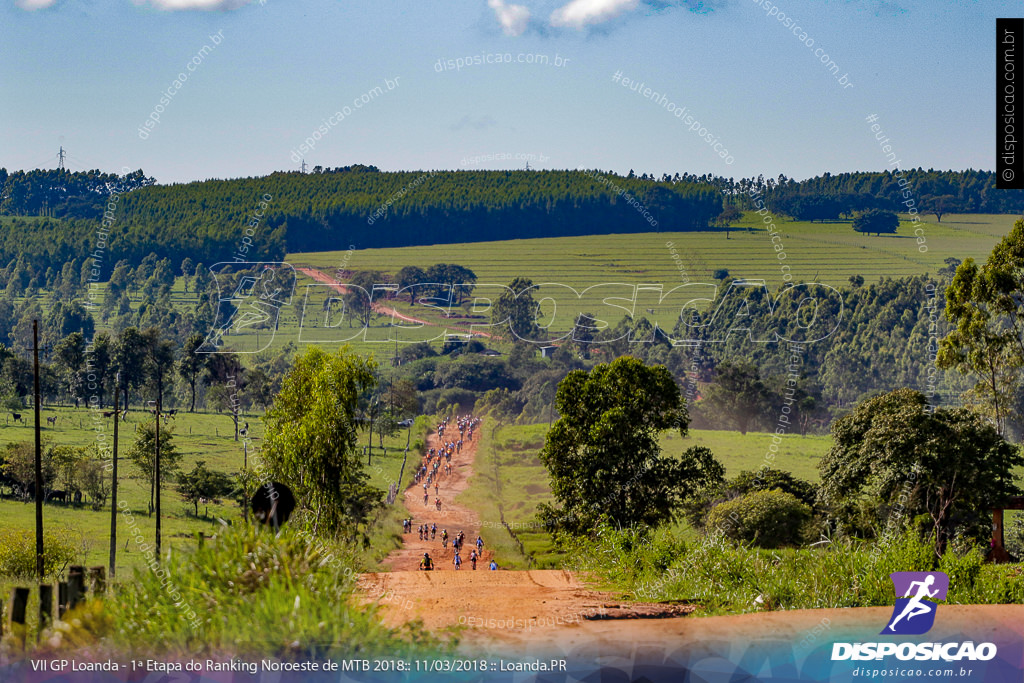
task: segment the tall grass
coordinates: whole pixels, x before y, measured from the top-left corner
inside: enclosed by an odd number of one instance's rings
[[[92,630],[96,645],[131,654],[274,656],[289,659],[374,654],[409,655],[429,649],[435,652],[440,645],[415,622],[396,630],[383,626],[374,609],[361,604],[353,597],[358,574],[352,552],[294,529],[283,529],[279,535],[256,527],[235,525],[191,553],[175,553],[156,569],[137,569],[132,580],[122,582],[111,597],[85,605],[78,613],[70,613],[45,642],[48,648],[59,648],[63,642],[79,649],[87,639],[66,624],[78,624],[82,630]]]
[[[704,614],[736,613],[769,610],[877,606],[893,604],[893,587],[888,574],[898,571],[944,571],[951,577],[947,602],[965,604],[1024,603],[1024,573],[1021,565],[985,565],[980,550],[974,547],[961,555],[950,549],[938,559],[931,544],[910,530],[884,543],[837,542],[825,547],[766,550],[731,543],[717,534],[686,542],[664,529],[648,534],[629,529],[624,530],[602,527],[593,539],[567,541],[570,560],[576,569],[590,572],[606,584],[625,592],[635,599],[649,601],[677,601],[701,605]]]

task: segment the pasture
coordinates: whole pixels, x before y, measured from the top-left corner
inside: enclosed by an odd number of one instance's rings
[[[816,282],[838,288],[847,284],[850,276],[862,275],[868,284],[882,278],[937,273],[947,257],[986,259],[993,245],[1012,228],[1015,215],[946,215],[940,224],[930,215],[922,227],[927,252],[921,252],[912,225],[904,215],[897,234],[876,236],[854,233],[849,221],[818,223],[793,221],[775,215],[782,251],[777,252],[759,216],[749,212],[732,228],[692,232],[600,235],[346,251],[291,253],[285,259],[298,270],[293,298],[278,310],[279,320],[225,336],[227,347],[249,353],[261,350],[276,352],[289,343],[336,347],[345,343],[387,365],[404,342],[440,341],[446,333],[488,333],[489,317],[484,300],[473,311],[471,299],[449,310],[447,318],[442,308],[410,304],[407,298],[379,300],[402,316],[428,322],[422,326],[391,315],[374,314],[365,330],[337,307],[325,314],[325,304],[338,293],[297,269],[311,268],[345,283],[355,271],[381,271],[386,281],[407,264],[425,268],[436,263],[455,263],[470,268],[477,276],[476,298],[493,299],[515,277],[526,277],[541,287],[535,294],[553,331],[571,325],[577,312],[593,312],[613,325],[624,315],[644,316],[671,331],[679,312],[670,305],[659,305],[656,291],[642,290],[633,304],[633,286],[644,284],[662,285],[663,293],[688,282],[692,283],[687,298],[714,296],[714,272],[723,268],[735,279],[762,279],[773,293],[784,283],[782,265],[788,266],[794,281]],[[199,300],[180,276],[171,291],[170,304],[181,311],[193,310]],[[133,311],[146,303],[140,291],[130,296]],[[498,337],[485,340],[489,346],[505,349],[507,342]],[[575,295],[591,286],[608,283],[620,285]]]
[[[178,412],[175,418],[165,421],[172,431],[174,445],[182,455],[180,470],[187,473],[201,459],[210,469],[235,475],[243,468],[245,439],[234,440],[233,424],[230,415],[206,412],[188,413]],[[162,532],[164,548],[195,547],[195,533],[214,534],[225,524],[242,518],[242,510],[235,500],[225,497],[217,504],[200,505],[197,519],[192,504],[182,499],[174,482],[165,482],[162,488]],[[109,553],[110,499],[98,512],[87,501],[79,505],[47,502],[44,506],[45,528],[59,528],[78,551],[77,564],[106,565]],[[149,484],[126,456],[136,436],[135,427],[152,417],[144,411],[133,410],[119,426],[119,501],[126,501],[132,511],[139,531],[147,544],[154,541],[153,518],[148,516]],[[85,408],[46,406],[42,411],[44,440],[58,445],[89,446],[97,440],[92,412]],[[386,492],[390,482],[397,478],[403,459],[402,452],[407,442],[418,439],[422,422],[383,440],[388,449],[386,457],[375,447],[371,465],[366,470],[370,477],[370,483]],[[7,497],[0,498],[0,514],[5,528],[34,530],[34,502]],[[123,570],[144,566],[142,554],[134,540],[130,541],[124,516],[118,515],[118,567]],[[0,418],[0,449],[9,443],[33,442],[32,412],[24,410],[25,425],[12,423],[9,414]],[[264,425],[260,415],[247,413],[239,419],[249,423],[248,457],[250,468],[254,463],[254,452],[262,442]],[[100,419],[108,439],[112,438],[112,419]],[[56,426],[48,426],[45,417],[57,417]],[[366,444],[365,432],[360,439],[360,447]]]
[[[794,281],[816,282],[836,287],[845,286],[852,275],[862,275],[868,283],[884,278],[936,273],[950,255],[985,259],[993,246],[1013,225],[1015,215],[946,215],[940,224],[930,216],[922,228],[928,251],[921,252],[913,227],[904,215],[897,234],[876,236],[854,233],[849,221],[822,223],[798,222],[775,216],[785,259],[781,260],[758,216],[749,212],[729,230],[552,238],[382,249],[288,254],[287,261],[297,268],[313,268],[333,278],[340,272],[343,284],[353,271],[379,271],[391,277],[406,264],[426,268],[435,263],[456,263],[472,269],[478,277],[475,297],[494,298],[501,289],[483,285],[507,285],[514,277],[525,277],[542,286],[535,297],[555,296],[560,307],[556,327],[571,323],[578,311],[603,311],[613,324],[627,311],[637,316],[645,315],[670,329],[678,312],[659,306],[652,292],[634,304],[620,301],[602,303],[604,298],[625,295],[613,288],[570,297],[572,312],[564,310],[567,292],[543,283],[558,283],[580,291],[597,284],[620,283],[624,293],[637,284],[661,284],[665,292],[686,282],[716,284],[713,273],[725,268],[733,278],[763,279],[772,292],[784,283],[781,265],[788,265]],[[332,345],[349,341],[361,353],[372,353],[385,360],[395,352],[396,343],[440,339],[444,333],[469,333],[471,325],[481,325],[473,331],[485,332],[489,319],[485,310],[472,311],[468,300],[445,319],[440,309],[410,304],[407,299],[383,301],[401,315],[427,321],[430,326],[419,326],[391,316],[375,315],[366,331],[339,316],[331,317],[322,314],[327,297],[337,295],[325,287],[314,287],[306,304],[307,286],[317,282],[299,271],[293,303],[280,309],[280,325],[270,349],[291,341]],[[233,348],[254,348],[256,331],[228,337]],[[553,300],[541,301],[545,317],[554,314]],[[695,295],[713,295],[714,289],[693,287]],[[502,341],[496,338],[487,344],[502,347]],[[624,307],[609,312],[608,305]]]
[[[392,274],[407,264],[425,267],[438,262],[453,262],[470,268],[477,274],[479,283],[506,284],[518,275],[539,282],[561,282],[579,289],[602,282],[679,284],[681,274],[665,242],[672,242],[693,281],[712,282],[712,271],[725,267],[734,278],[765,279],[772,290],[783,282],[776,253],[758,214],[749,212],[728,231],[718,229],[698,232],[622,234],[554,238],[383,249],[356,250],[347,260],[345,251],[288,254],[287,260],[294,265],[309,265],[333,274],[342,262],[347,270],[381,270]],[[920,253],[909,217],[903,214],[897,234],[876,236],[854,233],[849,221],[817,223],[793,221],[780,216],[774,216],[794,279],[841,286],[853,275],[862,275],[868,283],[883,277],[897,277],[938,271],[948,256],[986,258],[994,244],[1012,228],[1016,215],[946,215],[940,224],[930,216],[924,221],[928,252]]]
[[[501,529],[501,518],[514,529],[527,554],[532,555],[539,568],[556,567],[562,558],[553,550],[550,534],[536,523],[537,504],[552,502],[547,472],[537,456],[543,445],[547,424],[521,425],[485,426],[470,487],[457,501],[480,511],[482,523],[498,532],[503,557],[513,559],[511,564],[525,569],[529,561],[519,553],[517,545]],[[773,436],[768,433],[749,432],[744,435],[734,431],[691,430],[685,438],[676,433],[663,435],[661,445],[665,454],[677,455],[694,446],[707,446],[725,467],[727,477],[733,477],[745,470],[756,470],[767,464],[813,482],[818,481],[817,462],[831,445],[831,437],[790,434],[784,437],[773,462],[766,464],[765,457]]]

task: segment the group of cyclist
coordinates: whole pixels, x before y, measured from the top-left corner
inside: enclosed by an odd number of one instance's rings
[[[475,430],[481,422],[480,418],[468,415],[452,418],[446,416],[437,426],[436,431],[440,445],[428,449],[414,477],[414,485],[423,485],[424,506],[429,504],[432,486],[435,499],[435,508],[440,512],[442,505],[439,495],[440,478],[452,475],[452,456],[460,453],[465,442],[472,439]],[[442,550],[447,552],[449,537],[447,529],[438,530],[436,523],[417,525],[416,532],[420,541],[433,541],[440,535]],[[465,532],[461,530],[451,538],[453,555],[452,562],[455,570],[461,569],[463,562],[462,555],[465,539]],[[483,539],[478,536],[467,558],[474,571],[479,561],[483,561]],[[425,551],[420,562],[420,570],[434,570],[434,562],[429,553]],[[412,533],[413,521],[406,518],[403,522],[403,533]],[[489,570],[499,569],[493,558],[489,564]],[[456,439],[455,430],[459,433]]]

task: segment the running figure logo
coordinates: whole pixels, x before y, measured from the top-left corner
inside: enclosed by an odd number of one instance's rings
[[[933,627],[937,606],[934,600],[945,600],[947,595],[949,580],[944,572],[895,572],[890,575],[897,596],[901,596],[896,599],[891,620],[881,634],[919,635],[925,633]]]
[[[214,322],[211,331],[196,353],[222,353],[253,354],[265,350],[272,342],[280,321],[280,308],[291,305],[296,283],[296,274],[291,264],[280,262],[221,262],[210,267],[218,293]],[[227,346],[225,338],[229,334],[234,343]]]

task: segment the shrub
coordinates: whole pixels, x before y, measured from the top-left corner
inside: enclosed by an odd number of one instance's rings
[[[1009,520],[1004,529],[1004,538],[1005,548],[1009,554],[1019,560],[1024,561],[1024,511],[1013,515],[1013,512],[1008,511]]]
[[[764,548],[775,548],[785,545],[796,544],[800,538],[802,526],[810,519],[811,509],[794,496],[778,489],[767,491],[757,491],[715,506],[708,515],[706,526],[710,531],[721,530],[728,538],[738,541],[747,541]]]
[[[0,534],[0,575],[19,577],[33,576],[36,571],[36,549],[34,532],[26,530],[2,530]],[[76,557],[75,548],[66,540],[68,535],[65,531],[44,531],[44,574],[49,577],[57,574]]]
[[[980,575],[984,560],[981,552],[977,548],[973,548],[961,555],[951,550],[947,550],[940,559],[938,569],[948,575],[950,588],[955,593],[973,594],[976,582]]]

